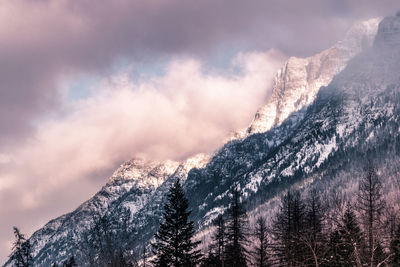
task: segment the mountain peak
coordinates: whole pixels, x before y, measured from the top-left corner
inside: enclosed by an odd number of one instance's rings
[[[252,134],[265,132],[269,130],[273,127],[278,126],[284,121],[293,113],[298,111],[312,103],[321,87],[326,86],[332,81],[333,77],[342,71],[346,66],[349,60],[367,48],[371,48],[381,18],[374,18],[367,20],[357,22],[351,27],[342,41],[340,41],[330,48],[308,58],[304,58],[290,57],[281,69],[277,73],[274,81],[272,94],[265,105],[258,110],[252,122],[248,128],[239,131],[235,133],[232,139],[239,139],[244,138]]]
[[[138,158],[134,158],[127,161],[120,166],[114,173],[110,179],[110,183],[120,180],[135,180],[139,181],[143,180],[143,177],[147,177],[149,175],[156,176],[160,176],[155,173],[162,174],[161,176],[166,176],[170,175],[175,172],[180,163],[175,161],[168,160],[160,162]],[[146,182],[145,180],[141,182]]]

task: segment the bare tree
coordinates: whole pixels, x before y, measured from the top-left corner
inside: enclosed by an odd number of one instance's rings
[[[364,176],[361,179],[359,183],[358,204],[358,208],[360,209],[362,216],[362,221],[364,224],[366,229],[368,245],[367,247],[368,261],[369,266],[372,267],[375,265],[377,260],[375,256],[376,251],[378,247],[379,241],[377,237],[379,233],[379,227],[381,223],[381,216],[384,211],[385,206],[385,202],[383,196],[382,189],[382,185],[380,180],[372,163],[369,162]]]

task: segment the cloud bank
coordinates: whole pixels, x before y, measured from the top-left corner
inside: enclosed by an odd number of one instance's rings
[[[12,224],[17,224],[29,231],[39,227],[49,219],[71,210],[89,197],[88,192],[95,193],[104,183],[106,177],[124,161],[134,157],[145,157],[153,159],[174,159],[179,160],[200,152],[211,152],[223,143],[229,132],[247,125],[258,106],[262,105],[269,93],[274,75],[284,59],[283,55],[275,50],[265,52],[240,53],[227,71],[220,72],[210,69],[196,59],[182,59],[172,61],[166,68],[164,75],[141,80],[132,79],[128,71],[104,78],[92,88],[98,94],[67,104],[68,112],[61,116],[42,122],[36,132],[11,154],[0,156],[0,203],[14,203],[10,205],[0,205],[0,213],[9,215],[2,224],[0,235],[10,236]]]
[[[107,72],[112,64],[119,59],[149,62],[179,55],[195,55],[201,58],[215,56],[216,54],[249,50],[267,51],[272,48],[276,48],[289,55],[300,55],[311,54],[326,48],[335,42],[356,19],[390,14],[399,8],[398,0],[356,0],[352,1],[334,0],[325,1],[315,0],[295,1],[283,0],[253,0],[249,1],[231,0],[211,0],[197,1],[165,0],[161,1],[153,0],[144,1],[114,0],[104,2],[100,6],[96,0],[71,1],[67,0],[52,1],[48,0],[0,0],[0,123],[2,127],[0,135],[0,150],[6,150],[22,140],[35,129],[35,122],[42,116],[56,112],[60,104],[59,80],[63,77],[84,73],[90,74]]]

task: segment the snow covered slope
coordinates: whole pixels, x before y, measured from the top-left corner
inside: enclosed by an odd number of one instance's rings
[[[82,233],[92,225],[95,216],[104,215],[122,202],[124,207],[128,207],[133,215],[150,201],[154,201],[154,194],[159,187],[164,184],[167,179],[173,175],[186,178],[188,171],[195,167],[203,167],[208,160],[208,156],[200,154],[183,162],[166,161],[162,162],[158,162],[140,159],[133,159],[126,162],[117,169],[104,187],[89,200],[84,203],[74,211],[51,221],[31,236],[30,240],[33,246],[35,261],[38,266],[49,266],[58,259],[64,259],[70,253],[76,254],[76,247],[75,240],[79,240]]]
[[[325,51],[307,58],[290,57],[281,69],[277,73],[274,81],[272,94],[265,105],[258,110],[252,122],[248,128],[238,131],[233,138],[243,138],[255,133],[261,133],[270,129],[274,126],[279,125],[293,113],[307,106],[313,102],[321,86],[325,86],[329,84],[334,76],[343,70],[349,60],[366,48],[371,47],[374,38],[381,18],[376,18],[365,21],[358,22],[349,30],[344,39]]]

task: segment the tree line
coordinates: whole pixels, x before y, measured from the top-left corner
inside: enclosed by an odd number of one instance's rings
[[[278,266],[297,267],[307,266],[326,267],[354,266],[359,267],[400,266],[400,225],[393,213],[387,213],[390,208],[384,198],[381,180],[373,166],[369,164],[364,174],[360,179],[358,191],[353,202],[348,201],[338,193],[329,200],[322,200],[316,190],[312,190],[304,196],[298,191],[289,191],[282,198],[278,211],[273,218],[258,217],[251,228],[237,186],[231,192],[230,204],[226,207],[226,212],[215,219],[212,236],[212,241],[204,251],[199,250],[200,241],[195,240],[194,222],[190,220],[190,212],[188,202],[179,179],[174,182],[168,193],[160,226],[151,243],[151,253],[148,253],[145,244],[139,253],[133,253],[133,230],[129,230],[130,211],[125,209],[119,210],[119,222],[111,221],[109,216],[101,216],[95,220],[95,224],[83,236],[78,249],[81,258],[87,259],[85,265],[118,267],[133,266],[150,266],[162,267],[166,266],[183,267],[197,266],[212,267]],[[18,229],[14,228],[15,240],[11,257],[16,266],[32,266],[31,246]],[[55,266],[77,266],[72,255],[68,260]]]

